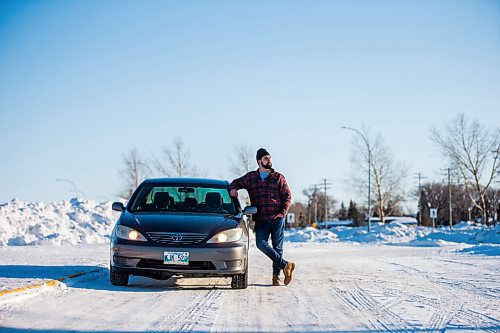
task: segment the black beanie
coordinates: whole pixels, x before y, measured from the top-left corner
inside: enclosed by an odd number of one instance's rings
[[[270,154],[266,149],[262,148],[258,149],[256,156],[257,161],[261,159],[263,156],[270,155]]]

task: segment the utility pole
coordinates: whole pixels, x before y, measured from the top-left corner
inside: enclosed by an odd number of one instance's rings
[[[327,228],[328,214],[328,204],[327,189],[330,189],[331,184],[330,180],[326,179],[322,179],[322,184],[324,188],[325,202],[325,224],[325,229]]]
[[[450,230],[452,227],[452,204],[451,187],[451,172],[450,168],[447,169],[448,173],[448,181],[449,207],[449,220]]]
[[[453,224],[452,213],[452,197],[451,186],[452,182],[451,175],[452,170],[451,168],[447,168],[446,170],[447,174],[448,191],[449,211],[449,225],[451,229]],[[441,181],[444,182],[444,180]]]
[[[368,203],[367,201],[368,209],[368,232],[371,232],[371,153],[372,155],[371,150],[369,142],[365,135],[360,131],[354,128],[343,126],[340,128],[350,130],[355,132],[362,137],[362,138],[366,145],[368,154]]]
[[[423,176],[422,176],[421,172],[420,172],[413,177],[417,179],[418,176],[418,201],[419,219],[419,223],[422,224],[422,216],[423,212],[422,207],[422,195],[421,184],[421,180],[427,178]]]

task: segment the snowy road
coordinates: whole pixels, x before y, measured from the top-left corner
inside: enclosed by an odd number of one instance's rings
[[[70,280],[56,288],[48,288],[0,298],[0,332],[58,332],[107,331],[128,332],[231,331],[252,332],[256,331],[343,332],[383,332],[398,331],[429,332],[500,331],[500,258],[455,253],[452,247],[428,248],[340,243],[287,243],[284,250],[288,258],[297,262],[297,271],[289,287],[270,287],[271,270],[267,259],[253,248],[251,254],[249,288],[245,290],[231,290],[227,279],[187,279],[175,278],[165,281],[158,281],[145,278],[132,278],[130,287],[114,287],[109,284],[106,266],[108,259],[108,245],[65,247],[39,247],[1,248],[0,280],[7,284],[20,278],[38,281],[46,272],[55,275],[65,270],[62,266],[90,269],[100,268],[101,272]],[[10,274],[2,266],[10,268]]]

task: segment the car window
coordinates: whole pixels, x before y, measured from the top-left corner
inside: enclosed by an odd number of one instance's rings
[[[135,197],[135,199],[131,206],[130,211],[135,212],[191,212],[215,214],[233,214],[237,211],[227,188],[226,187],[204,186],[198,184],[194,186],[190,185],[151,185],[147,184],[139,188],[139,192]]]

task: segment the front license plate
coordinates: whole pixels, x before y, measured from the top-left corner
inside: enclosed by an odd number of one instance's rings
[[[189,265],[189,252],[164,252],[164,264]]]

